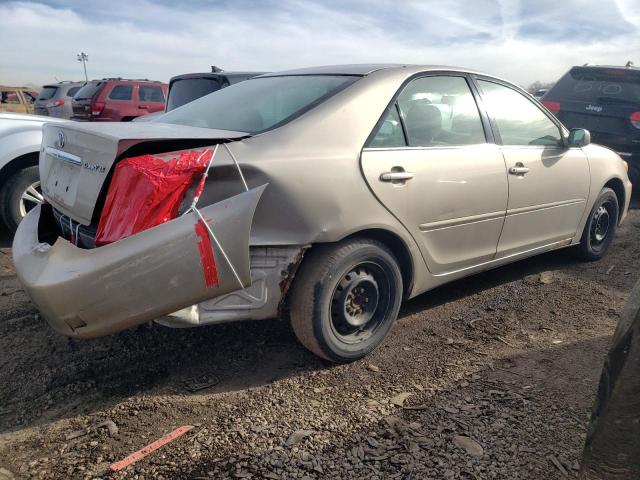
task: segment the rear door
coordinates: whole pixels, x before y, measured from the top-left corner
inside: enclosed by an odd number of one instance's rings
[[[162,85],[158,84],[149,84],[139,83],[137,90],[137,103],[138,115],[142,116],[151,113],[164,110],[165,104],[165,93],[163,90]]]
[[[509,198],[506,218],[498,247],[498,258],[520,253],[556,242],[565,241],[574,237],[585,208],[590,186],[589,162],[581,148],[565,148],[563,138],[563,133],[559,125],[527,95],[494,80],[479,79],[478,84],[482,94],[483,102],[491,118],[495,135],[507,165],[508,173]]]
[[[430,271],[435,274],[445,274],[477,265],[494,258],[507,207],[507,177],[504,160],[497,146],[487,139],[483,120],[466,78],[458,74],[426,75],[412,80],[399,92],[396,102],[391,104],[362,153],[362,169],[367,181],[375,195],[408,229],[421,249]]]

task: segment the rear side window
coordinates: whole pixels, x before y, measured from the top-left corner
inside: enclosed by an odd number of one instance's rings
[[[640,72],[635,70],[627,70],[610,68],[574,67],[558,81],[548,95],[558,100],[569,100],[599,103],[640,103]]]
[[[31,92],[23,91],[23,96],[27,103],[31,104],[35,103],[37,96],[36,94]]]
[[[409,146],[451,146],[468,145],[482,143],[486,141],[483,127],[477,106],[466,81],[463,77],[445,76],[429,76],[415,79],[408,84],[400,94],[397,101],[404,123]]]
[[[133,85],[115,85],[109,94],[108,98],[112,100],[132,100]]]
[[[70,97],[74,97],[76,93],[80,90],[81,87],[73,87],[69,89],[66,95],[66,96]]]
[[[47,100],[52,98],[55,94],[58,88],[59,87],[51,86],[47,86],[43,87],[38,96],[38,100]]]
[[[558,146],[562,145],[560,130],[540,108],[524,95],[508,87],[488,81],[478,80],[483,93],[483,101],[490,115],[497,126],[503,145],[525,145],[548,146]]]
[[[139,85],[139,101],[146,102],[157,102],[164,103],[165,99],[164,94],[161,87],[159,86]]]
[[[74,97],[76,99],[91,99],[99,91],[103,84],[102,82],[90,82],[85,85],[78,91]]]
[[[402,126],[395,102],[387,111],[381,124],[380,124],[376,133],[369,143],[368,147],[379,148],[402,147],[406,146],[406,143]]]

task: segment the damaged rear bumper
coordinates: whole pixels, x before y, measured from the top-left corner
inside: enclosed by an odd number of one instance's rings
[[[266,186],[264,185],[199,210],[215,234],[218,245],[214,244],[213,250],[217,280],[216,284],[206,281],[201,252],[194,227],[198,218],[193,212],[121,240],[95,249],[81,249],[59,236],[52,245],[40,241],[38,232],[41,215],[48,206],[34,208],[20,224],[13,241],[13,258],[17,274],[25,290],[51,326],[64,335],[89,338],[110,334],[166,315],[189,306],[249,286],[251,282],[249,258],[249,240],[254,211]]]

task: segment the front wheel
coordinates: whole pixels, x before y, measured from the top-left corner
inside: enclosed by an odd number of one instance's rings
[[[362,238],[348,240],[337,244],[317,246],[310,251],[295,278],[290,299],[290,314],[292,326],[297,337],[302,344],[315,354],[330,361],[341,363],[353,361],[364,357],[382,343],[398,315],[403,291],[402,275],[396,259],[385,245],[374,240]]]
[[[585,225],[581,239],[579,250],[581,259],[588,261],[598,260],[604,256],[609,248],[615,234],[619,213],[619,206],[617,197],[614,191],[609,188],[604,188],[600,193],[596,200]]]

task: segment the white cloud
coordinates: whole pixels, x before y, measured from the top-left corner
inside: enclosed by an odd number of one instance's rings
[[[536,10],[523,16],[523,5],[514,0],[483,0],[470,9],[468,2],[383,0],[373,3],[363,0],[324,5],[317,2],[288,0],[262,6],[248,2],[209,5],[199,2],[194,4],[114,1],[51,0],[54,6],[36,2],[9,2],[2,7],[3,26],[0,30],[0,43],[4,46],[0,69],[0,84],[45,83],[60,79],[80,79],[83,70],[74,57],[79,50],[89,53],[88,71],[91,78],[117,76],[166,80],[176,74],[208,70],[213,63],[227,69],[276,70],[322,64],[380,62],[444,64],[471,67],[527,84],[535,80],[554,80],[572,65],[586,63],[624,64],[628,59],[640,59],[640,20],[631,0],[595,1],[585,9],[585,1],[575,0],[583,13],[571,15],[573,5],[541,2]],[[562,36],[563,31],[578,31],[583,28],[610,30],[592,41]],[[520,35],[526,25],[552,27],[551,33]],[[590,25],[580,24],[588,16],[598,22]]]

